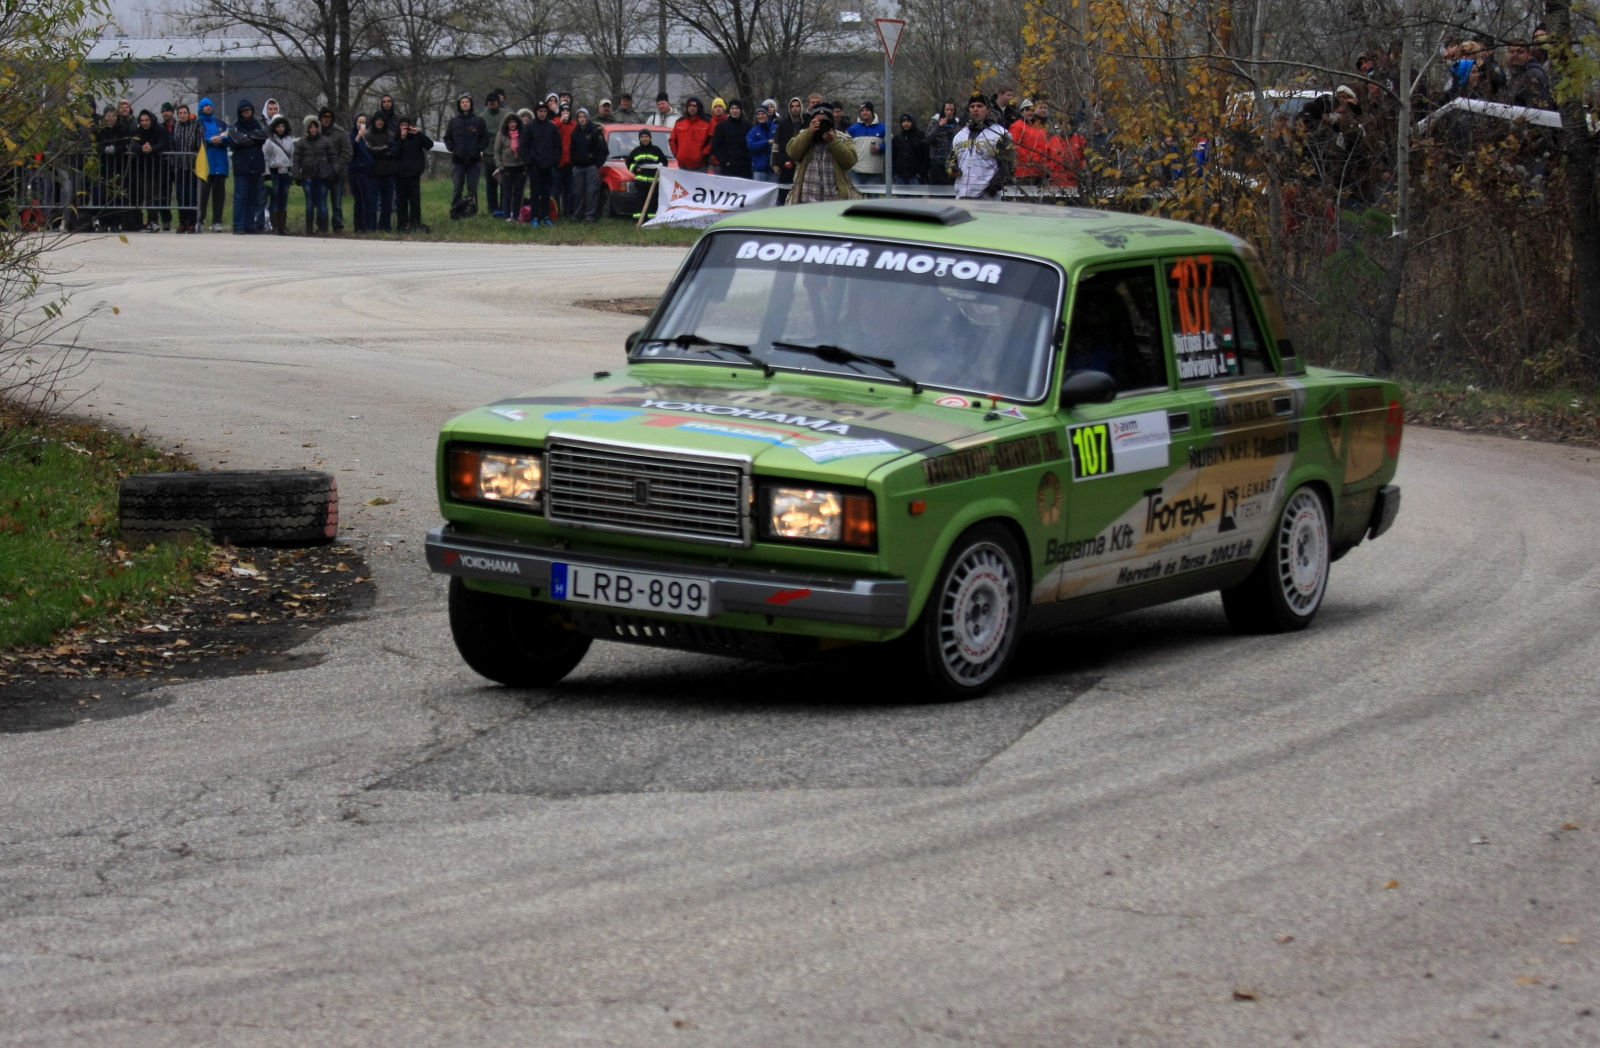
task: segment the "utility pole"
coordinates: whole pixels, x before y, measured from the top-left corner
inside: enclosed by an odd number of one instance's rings
[[[658,95],[667,93],[667,0],[658,0],[657,78],[658,82]]]

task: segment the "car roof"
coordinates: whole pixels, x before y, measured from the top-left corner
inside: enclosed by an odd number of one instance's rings
[[[952,201],[908,198],[900,200],[853,200],[778,207],[743,213],[719,221],[711,230],[768,230],[776,232],[804,232],[913,241],[957,247],[1025,254],[1056,262],[1068,271],[1128,258],[1205,252],[1237,253],[1244,243],[1227,233],[1199,225],[1118,212],[1027,203],[966,200]]]

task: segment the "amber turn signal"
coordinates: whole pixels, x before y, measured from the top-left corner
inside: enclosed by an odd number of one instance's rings
[[[449,452],[448,474],[450,495],[459,499],[478,499],[480,456],[477,450],[456,448]]]

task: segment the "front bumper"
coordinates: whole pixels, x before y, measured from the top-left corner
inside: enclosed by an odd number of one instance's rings
[[[425,545],[426,559],[432,572],[542,590],[550,587],[551,565],[558,562],[595,568],[693,576],[709,580],[712,616],[735,612],[896,629],[905,627],[909,605],[909,586],[904,579],[865,578],[712,566],[697,562],[573,552],[516,540],[492,539],[460,532],[447,523],[429,530]],[[603,607],[574,603],[575,610]]]

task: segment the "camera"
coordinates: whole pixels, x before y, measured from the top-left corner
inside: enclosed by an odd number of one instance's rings
[[[817,130],[817,134],[825,134],[834,130],[833,115],[833,110],[825,105],[818,105],[808,112],[808,122],[817,117],[822,117],[822,121]]]

